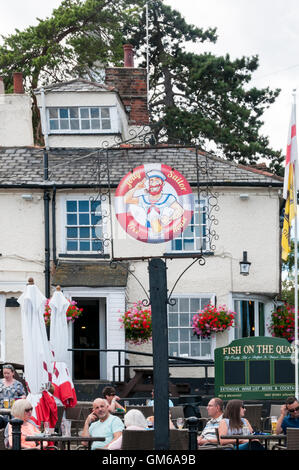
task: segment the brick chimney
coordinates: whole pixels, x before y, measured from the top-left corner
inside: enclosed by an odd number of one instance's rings
[[[14,93],[17,94],[24,94],[23,79],[23,74],[20,72],[16,72],[14,73],[13,74],[13,79]]]
[[[110,67],[106,68],[106,77],[105,81],[106,85],[114,87],[117,89],[126,109],[129,114],[129,124],[134,125],[140,125],[149,123],[149,118],[147,104],[147,78],[146,69],[134,67],[134,59],[133,46],[129,44],[123,45],[124,51],[124,67]]]
[[[4,94],[5,92],[5,88],[4,84],[3,77],[0,77],[0,94]]]

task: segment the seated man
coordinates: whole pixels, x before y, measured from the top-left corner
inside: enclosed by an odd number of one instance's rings
[[[197,441],[199,446],[213,444],[217,444],[218,442],[215,429],[219,427],[219,424],[223,416],[223,401],[219,398],[214,398],[209,401],[207,408],[208,414],[211,419],[207,422],[205,427],[202,432]]]
[[[104,399],[108,402],[109,407],[109,411],[110,413],[114,413],[118,408],[124,412],[125,412],[125,410],[123,406],[117,401],[117,400],[121,399],[116,395],[116,391],[113,387],[109,386],[106,386],[102,391]]]
[[[96,398],[93,403],[93,409],[92,413],[87,416],[82,433],[82,437],[105,437],[105,441],[97,441],[93,442],[91,448],[92,450],[104,448],[108,448],[109,444],[120,437],[124,428],[124,425],[122,421],[119,417],[111,415],[109,412],[109,406],[107,401],[100,398]]]
[[[296,397],[287,397],[285,404],[281,408],[281,414],[277,421],[276,430],[276,434],[280,434],[282,431],[285,435],[287,427],[299,428],[299,403]]]

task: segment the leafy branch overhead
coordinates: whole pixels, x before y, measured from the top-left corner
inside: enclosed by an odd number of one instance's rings
[[[260,134],[265,110],[276,100],[280,90],[250,88],[249,84],[253,73],[258,69],[258,58],[254,56],[231,60],[229,56],[219,57],[205,51],[206,40],[214,44],[217,39],[216,28],[201,29],[187,23],[179,12],[164,4],[163,0],[88,0],[64,0],[48,19],[38,20],[38,24],[3,38],[4,42],[0,49],[0,73],[4,78],[7,91],[11,90],[10,86],[13,71],[22,71],[26,81],[26,90],[30,91],[39,86],[76,77],[88,77],[92,80],[100,80],[102,67],[106,65],[122,65],[123,53],[122,46],[124,42],[131,42],[139,59],[139,66],[146,66],[146,3],[148,4],[149,22],[150,94],[150,116],[156,130],[156,138],[173,143],[195,143],[206,149],[210,149],[233,161],[245,164],[254,164],[262,158],[268,159],[270,168],[277,173],[282,173],[282,154],[270,148],[268,138]],[[32,93],[36,136],[38,141],[39,117],[34,95]],[[195,52],[187,52],[188,45],[192,45]]]

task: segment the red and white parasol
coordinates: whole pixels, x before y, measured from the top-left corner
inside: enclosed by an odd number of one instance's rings
[[[49,303],[51,310],[50,337],[50,342],[54,358],[53,367],[53,375],[52,382],[54,386],[54,396],[60,400],[65,407],[74,407],[77,402],[76,394],[72,380],[69,371],[68,337],[68,330],[66,313],[70,304],[69,302],[62,293],[59,286],[58,286]]]
[[[39,425],[43,421],[48,421],[51,427],[55,426],[57,419],[57,407],[54,398],[48,393],[47,389],[52,381],[52,371],[51,354],[44,319],[44,312],[46,299],[35,284],[31,277],[23,294],[19,297],[18,302],[21,306],[22,331],[23,339],[24,361],[24,376],[26,381],[28,392],[27,398],[31,403],[33,407],[32,416]]]

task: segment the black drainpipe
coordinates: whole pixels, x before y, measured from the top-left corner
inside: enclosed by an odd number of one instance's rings
[[[50,299],[50,248],[49,217],[49,209],[50,193],[48,189],[44,189],[44,207],[45,229],[45,296]],[[44,149],[44,180],[47,181],[48,179],[48,153]]]
[[[52,205],[52,243],[53,261],[55,266],[57,266],[56,246],[56,187],[54,184],[53,188]]]

